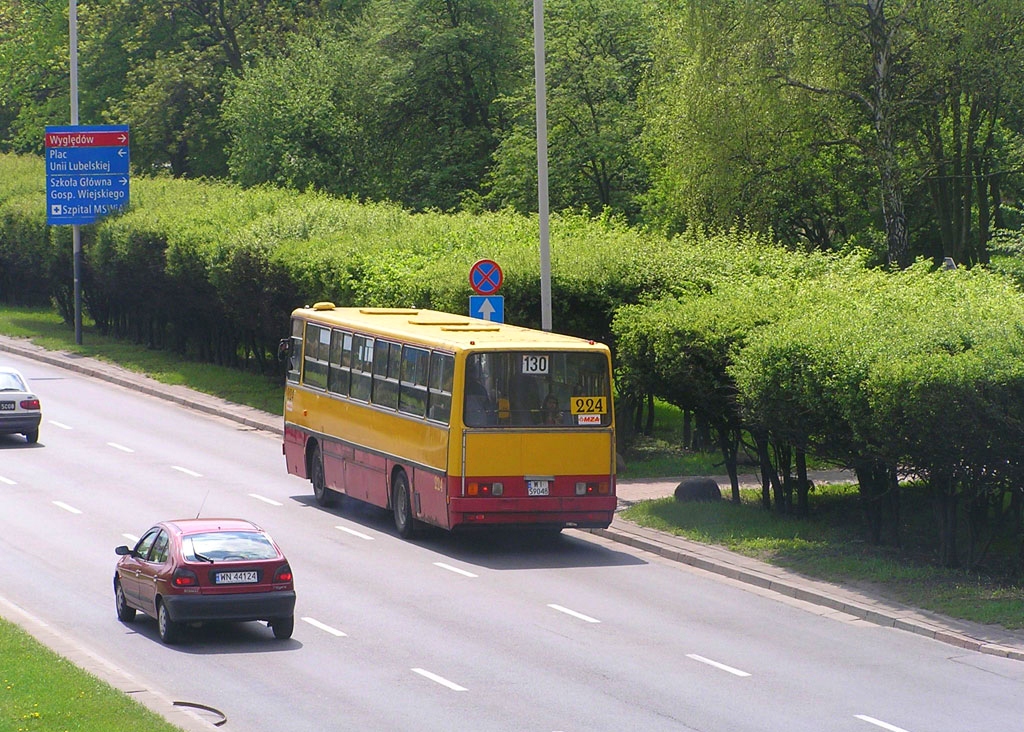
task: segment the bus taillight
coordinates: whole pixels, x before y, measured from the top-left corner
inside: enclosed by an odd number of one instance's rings
[[[472,496],[482,496],[484,497],[493,495],[499,497],[503,495],[503,484],[500,482],[489,483],[477,482],[474,481],[467,484],[467,495]]]
[[[580,481],[575,483],[575,492],[577,496],[602,495],[608,495],[610,491],[608,482],[586,482]]]

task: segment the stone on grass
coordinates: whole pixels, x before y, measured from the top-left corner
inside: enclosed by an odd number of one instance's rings
[[[675,489],[674,496],[677,501],[717,501],[722,499],[720,488],[716,481],[711,478],[688,478],[679,483]]]

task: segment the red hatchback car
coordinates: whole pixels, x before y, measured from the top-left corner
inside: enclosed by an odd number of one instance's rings
[[[137,610],[156,618],[161,640],[170,645],[179,639],[182,626],[212,621],[266,621],[277,639],[288,639],[293,632],[295,596],[292,573],[289,563],[273,539],[259,526],[242,519],[198,518],[161,522],[149,529],[133,547],[118,546],[115,551],[119,556],[113,580],[117,615],[122,622],[133,622]]]

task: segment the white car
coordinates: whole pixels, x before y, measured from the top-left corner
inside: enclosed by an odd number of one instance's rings
[[[41,412],[40,400],[31,390],[27,381],[16,369],[0,366],[0,434],[13,434],[20,433],[24,435],[28,443],[32,444],[38,441]]]

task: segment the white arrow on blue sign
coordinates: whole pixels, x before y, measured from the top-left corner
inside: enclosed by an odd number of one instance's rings
[[[475,318],[497,323],[504,323],[504,296],[491,295],[487,296],[469,296],[469,316]]]

